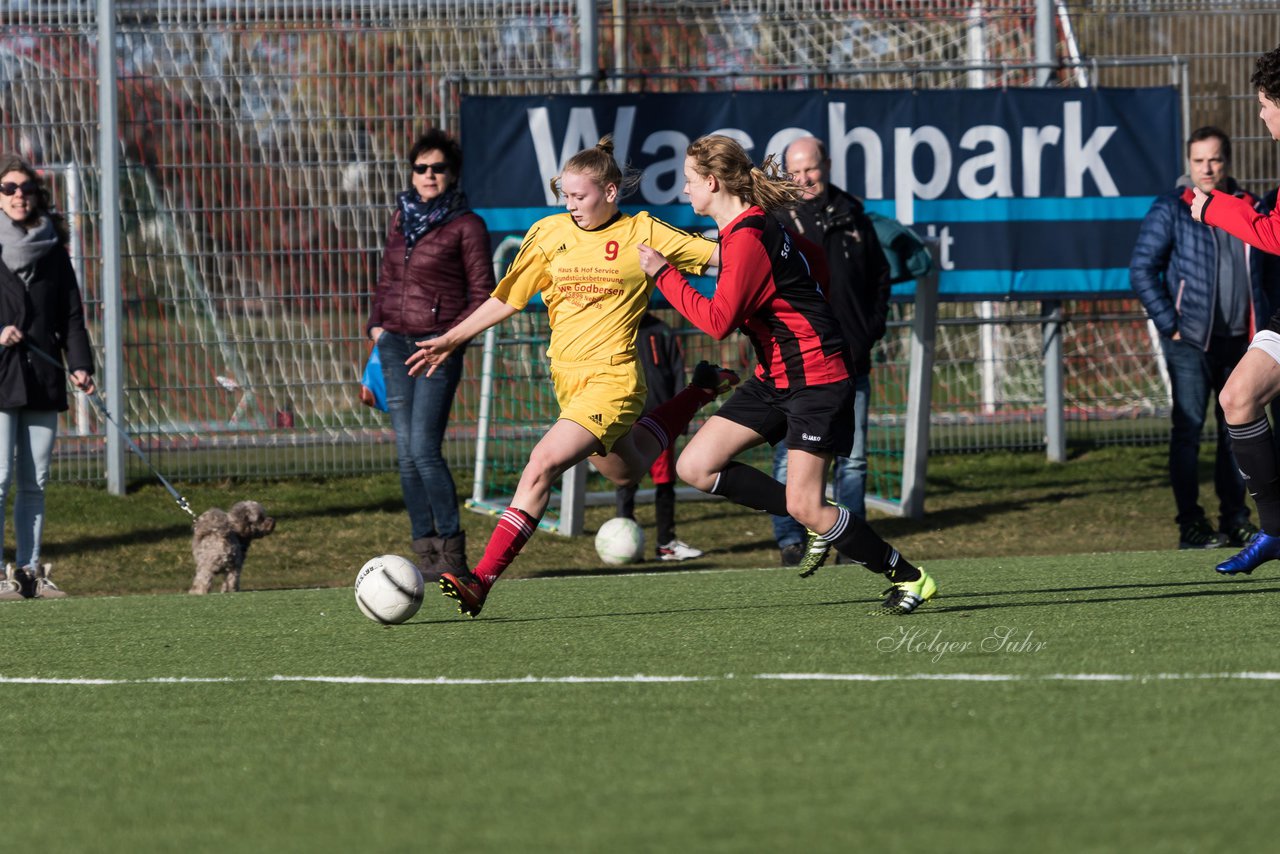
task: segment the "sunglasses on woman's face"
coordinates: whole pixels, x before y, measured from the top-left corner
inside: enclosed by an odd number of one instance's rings
[[[429,171],[437,175],[446,173],[449,167],[446,163],[440,162],[438,163],[426,164],[424,163],[414,164],[412,168],[413,172],[419,175],[425,174]]]
[[[20,184],[11,182],[0,183],[0,192],[5,196],[13,196],[17,191],[21,190],[24,196],[30,196],[36,191],[36,184],[31,181],[27,181]]]

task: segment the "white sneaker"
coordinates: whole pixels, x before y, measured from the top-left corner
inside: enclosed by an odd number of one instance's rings
[[[68,594],[56,586],[50,578],[51,564],[45,564],[34,567],[35,587],[34,598],[49,599],[55,599],[66,598]]]
[[[14,567],[10,564],[5,564],[3,576],[0,579],[0,601],[15,601],[25,598],[22,593],[20,582],[17,580]]]
[[[658,546],[657,551],[658,558],[665,561],[679,561],[697,558],[703,555],[703,551],[692,547],[680,540],[674,539],[667,544]]]

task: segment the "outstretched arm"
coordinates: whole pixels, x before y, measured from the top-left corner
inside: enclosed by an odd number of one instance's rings
[[[465,319],[442,335],[431,339],[415,342],[418,348],[406,361],[410,376],[416,377],[425,370],[428,376],[458,347],[489,328],[517,313],[517,309],[494,297],[490,297]]]
[[[660,252],[643,243],[638,246],[641,266],[645,273],[653,278],[657,287],[676,310],[704,332],[718,340],[723,340],[743,322],[755,309],[758,296],[764,291],[769,269],[766,256],[763,268],[759,263],[730,264],[721,256],[721,268],[714,298],[708,299],[697,292],[679,271],[674,268]],[[738,254],[750,254],[758,247],[746,246]],[[758,254],[763,255],[763,249],[759,248]]]

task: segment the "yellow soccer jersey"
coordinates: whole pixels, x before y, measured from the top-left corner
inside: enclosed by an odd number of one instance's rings
[[[633,354],[640,319],[647,307],[653,286],[639,266],[638,245],[643,242],[661,252],[678,269],[698,276],[704,272],[718,244],[669,225],[643,211],[633,216],[621,214],[607,226],[590,232],[579,227],[567,212],[543,218],[531,227],[511,267],[491,295],[518,309],[523,309],[535,293],[541,292],[552,331],[548,354],[555,363],[615,362],[618,356]]]

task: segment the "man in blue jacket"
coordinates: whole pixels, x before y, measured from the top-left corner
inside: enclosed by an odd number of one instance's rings
[[[1179,190],[1156,199],[1140,227],[1130,266],[1130,282],[1158,331],[1172,389],[1172,425],[1168,466],[1177,509],[1180,548],[1213,548],[1226,544],[1244,547],[1258,534],[1245,503],[1245,486],[1232,454],[1223,413],[1216,397],[1244,353],[1259,323],[1271,314],[1262,287],[1261,254],[1220,229],[1202,228],[1192,218],[1184,196],[1192,195],[1192,185],[1207,193],[1217,189],[1249,198],[1229,176],[1230,141],[1226,133],[1216,127],[1202,127],[1191,134],[1187,146],[1189,175],[1179,180]],[[1214,528],[1199,503],[1198,454],[1211,390],[1214,394],[1217,434],[1214,483],[1219,502],[1219,525]]]

